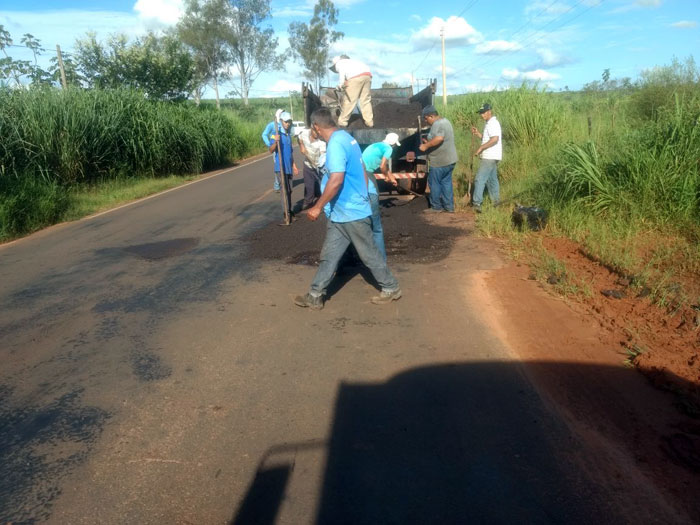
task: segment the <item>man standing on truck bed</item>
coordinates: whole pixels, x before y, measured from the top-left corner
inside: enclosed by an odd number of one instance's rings
[[[319,267],[312,281],[309,292],[294,299],[296,305],[318,310],[323,309],[326,290],[333,278],[341,258],[350,244],[354,245],[357,254],[381,287],[381,293],[370,300],[375,304],[387,304],[402,297],[399,284],[387,265],[374,241],[371,225],[371,209],[368,196],[368,181],[362,161],[361,150],[356,140],[346,131],[338,129],[328,108],[322,106],[311,114],[311,126],[327,144],[326,159],[326,174],[322,182],[322,195],[314,206],[308,211],[307,216],[311,221],[316,221],[323,210],[328,218],[326,234],[321,252]]]
[[[365,167],[369,181],[368,188],[370,203],[372,211],[372,231],[377,245],[386,261],[386,251],[383,232],[379,202],[378,187],[374,172],[379,168],[385,179],[395,186],[398,186],[396,179],[389,169],[389,162],[393,153],[392,145],[400,146],[399,137],[397,133],[389,133],[382,142],[375,143],[370,145],[363,151],[362,156],[363,163]]]
[[[360,111],[366,127],[373,127],[374,123],[371,102],[371,82],[372,76],[368,66],[360,61],[352,59],[345,55],[333,57],[330,70],[337,73],[339,77],[338,87],[341,91],[341,111],[338,121],[338,127],[347,127],[350,116],[359,100]]]
[[[485,186],[488,190],[490,198],[494,205],[498,204],[500,196],[497,168],[502,156],[501,125],[493,114],[490,104],[484,103],[477,111],[486,123],[482,135],[477,128],[472,126],[471,131],[473,135],[479,136],[482,140],[482,144],[473,155],[481,157],[479,168],[475,178],[473,197],[473,205],[476,212],[480,214],[484,188]]]
[[[430,208],[426,211],[436,213],[445,211],[450,213],[454,213],[454,203],[452,179],[452,173],[458,158],[456,150],[452,125],[446,118],[439,116],[435,106],[429,105],[423,109],[422,116],[430,127],[430,131],[427,137],[419,147],[420,151],[426,152],[429,163],[428,183],[430,191]]]

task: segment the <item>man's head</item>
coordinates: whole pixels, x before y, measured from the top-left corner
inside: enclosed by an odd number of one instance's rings
[[[388,133],[383,141],[385,143],[391,146],[400,146],[399,138],[398,134],[391,132],[393,133]]]
[[[343,55],[339,55],[332,58],[331,64],[332,65],[328,68],[335,73],[337,73],[337,63],[341,60],[345,59],[349,59],[349,55],[341,54]]]
[[[432,125],[433,122],[439,118],[438,113],[436,109],[433,105],[429,105],[422,109],[422,116],[428,124],[428,125]]]
[[[283,126],[285,130],[289,130],[290,127],[292,123],[292,118],[291,114],[285,111],[280,114],[279,119]]]
[[[492,117],[492,109],[490,104],[489,103],[485,103],[476,111],[481,115],[482,119],[487,120]]]
[[[327,143],[333,133],[337,129],[337,125],[329,108],[327,107],[320,107],[313,112],[310,117],[311,127],[322,141],[323,140]]]

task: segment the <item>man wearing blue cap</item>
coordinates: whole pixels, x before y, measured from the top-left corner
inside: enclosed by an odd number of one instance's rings
[[[500,196],[497,168],[502,156],[502,134],[500,124],[495,116],[493,116],[491,105],[485,102],[477,111],[486,123],[482,135],[474,125],[471,129],[472,134],[480,137],[483,142],[474,154],[481,157],[480,165],[474,181],[473,204],[476,212],[480,213],[483,200],[483,191],[486,186],[493,205],[498,204]]]
[[[422,116],[430,127],[430,131],[427,137],[419,147],[420,151],[426,152],[429,164],[428,183],[430,191],[430,207],[427,212],[437,213],[442,212],[454,213],[454,199],[452,179],[452,173],[458,159],[454,137],[454,133],[451,123],[445,118],[440,116],[434,106],[430,105],[423,109]]]
[[[293,176],[298,175],[298,171],[293,156],[293,147],[291,135],[292,116],[286,111],[279,114],[279,119],[277,132],[269,136],[268,150],[272,153],[274,152],[275,172],[276,180],[286,185],[287,210],[291,211],[291,199],[292,185],[291,183]],[[281,179],[280,172],[281,167],[285,175],[285,180]],[[276,147],[279,141],[279,153]],[[285,195],[281,196],[284,200]],[[283,200],[283,209],[285,209]]]

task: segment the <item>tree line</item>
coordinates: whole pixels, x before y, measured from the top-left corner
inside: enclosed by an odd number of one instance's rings
[[[186,0],[183,15],[175,26],[162,32],[149,32],[130,41],[125,35],[114,35],[100,42],[94,32],[76,40],[73,52],[60,54],[67,85],[90,89],[106,89],[120,87],[130,87],[141,90],[151,99],[181,101],[190,97],[198,104],[206,87],[210,86],[214,91],[217,107],[220,108],[220,87],[228,81],[232,87],[229,95],[240,97],[247,106],[251,87],[262,72],[283,71],[288,60],[295,60],[304,67],[303,76],[318,88],[326,73],[330,45],[345,36],[332,28],[338,23],[338,10],[330,0],[319,0],[314,7],[313,15],[308,22],[295,21],[289,24],[290,48],[280,51],[279,41],[268,22],[272,17],[270,0]],[[58,53],[50,59],[49,66],[45,68],[39,65],[39,57],[50,52],[43,48],[40,40],[26,32],[20,39],[21,47],[31,50],[33,60],[16,60],[9,53],[18,46],[9,32],[0,24],[0,87],[29,88],[58,85],[61,77]]]

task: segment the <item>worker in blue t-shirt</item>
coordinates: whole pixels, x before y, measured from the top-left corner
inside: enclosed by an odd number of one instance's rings
[[[280,119],[280,115],[285,111],[282,109],[278,109],[275,113],[275,120],[269,122],[265,128],[262,133],[262,139],[268,149],[270,148],[272,138],[275,134],[275,121]],[[275,173],[274,179],[273,188],[275,192],[280,192],[280,185],[278,176]]]
[[[298,171],[293,156],[293,146],[291,134],[292,116],[287,112],[282,112],[279,116],[278,133],[269,135],[269,142],[268,149],[271,153],[274,152],[275,172],[276,179],[282,183],[286,184],[286,189],[287,209],[291,212],[292,177],[298,175]],[[282,161],[282,168],[286,176],[284,182],[280,176],[280,154]],[[277,146],[279,140],[280,152],[278,155]],[[284,200],[285,196],[283,192],[283,211],[284,209]]]
[[[327,231],[321,252],[319,266],[308,293],[296,297],[294,301],[297,306],[323,309],[326,290],[333,278],[341,258],[350,244],[354,245],[357,254],[381,287],[381,293],[370,300],[375,304],[387,304],[402,297],[398,282],[389,269],[373,238],[367,176],[362,161],[362,154],[358,143],[350,134],[338,128],[329,109],[323,106],[311,114],[311,125],[320,138],[327,143],[326,156],[326,167],[327,175],[322,182],[322,193],[317,202],[307,211],[307,217],[313,221],[317,220],[325,206],[329,203]]]
[[[390,170],[389,164],[393,151],[392,145],[400,146],[399,138],[396,133],[389,133],[382,142],[374,143],[368,146],[362,154],[362,158],[369,180],[368,188],[371,208],[372,210],[372,228],[375,241],[386,261],[386,251],[382,226],[377,182],[374,173],[379,168],[386,180],[395,186],[399,185]]]

